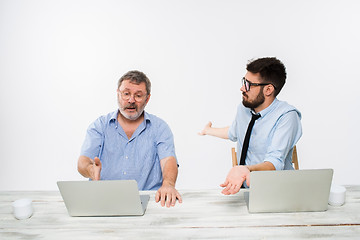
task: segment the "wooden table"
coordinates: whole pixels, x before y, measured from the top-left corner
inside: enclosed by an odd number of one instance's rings
[[[322,212],[282,213],[250,214],[247,210],[242,191],[234,196],[225,196],[220,193],[220,189],[212,190],[180,190],[184,202],[170,209],[162,207],[154,201],[155,192],[148,192],[151,196],[145,215],[140,217],[73,217],[69,216],[59,192],[0,192],[0,240],[13,239],[103,239],[107,240],[116,239],[360,239],[360,186],[346,186],[347,192],[345,205],[338,207],[329,206],[328,211]],[[34,213],[31,218],[24,220],[16,220],[12,214],[11,202],[21,198],[28,198],[33,199]]]

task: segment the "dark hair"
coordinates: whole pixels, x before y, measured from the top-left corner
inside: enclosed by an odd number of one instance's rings
[[[275,89],[275,96],[277,96],[281,90],[285,83],[286,77],[286,69],[283,63],[279,60],[274,57],[266,57],[250,61],[247,65],[246,70],[252,73],[259,73],[264,83],[270,83],[274,85]]]
[[[136,70],[134,70],[128,72],[121,77],[118,82],[118,88],[119,88],[124,80],[131,80],[129,81],[136,84],[140,84],[143,82],[145,83],[146,87],[147,94],[149,95],[151,91],[151,83],[150,81],[144,73]]]

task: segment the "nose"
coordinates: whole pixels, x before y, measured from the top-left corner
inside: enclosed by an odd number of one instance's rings
[[[240,91],[245,92],[246,92],[245,84],[243,84],[240,89]]]
[[[135,95],[130,95],[130,98],[128,100],[129,103],[134,103],[135,101]]]

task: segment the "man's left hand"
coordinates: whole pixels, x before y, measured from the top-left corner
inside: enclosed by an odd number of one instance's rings
[[[176,200],[177,198],[180,204],[181,202],[182,204],[182,200],[181,196],[175,188],[175,187],[169,184],[163,184],[158,190],[156,193],[155,197],[155,201],[158,202],[160,201],[162,207],[164,207],[166,204],[166,207],[175,206]]]
[[[240,189],[244,181],[246,180],[248,186],[250,183],[250,171],[246,166],[240,165],[242,166],[236,166],[231,169],[228,174],[224,183],[220,185],[220,186],[224,188],[221,192],[225,195],[236,194]]]

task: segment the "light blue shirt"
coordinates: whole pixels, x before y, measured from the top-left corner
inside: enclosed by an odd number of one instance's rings
[[[144,112],[144,120],[136,130],[129,140],[127,136],[117,120],[118,110],[98,118],[88,128],[85,140],[81,150],[81,154],[92,159],[99,157],[102,165],[101,176],[101,180],[124,180],[133,179],[137,181],[139,190],[157,190],[162,184],[162,173],[160,163],[161,159],[172,156],[176,159],[174,143],[172,132],[166,122],[154,115]]]
[[[293,169],[292,162],[292,152],[294,147],[302,135],[301,118],[301,113],[295,108],[285,102],[275,99],[271,105],[260,112],[261,117],[255,121],[255,123],[251,133],[248,151],[245,161],[246,165],[253,165],[267,161],[272,163],[277,170]],[[251,109],[244,107],[242,103],[238,107],[236,117],[234,121],[229,129],[228,136],[231,141],[237,141],[237,147],[238,151],[237,157],[239,162],[240,157],[245,134],[249,123],[251,119]]]

